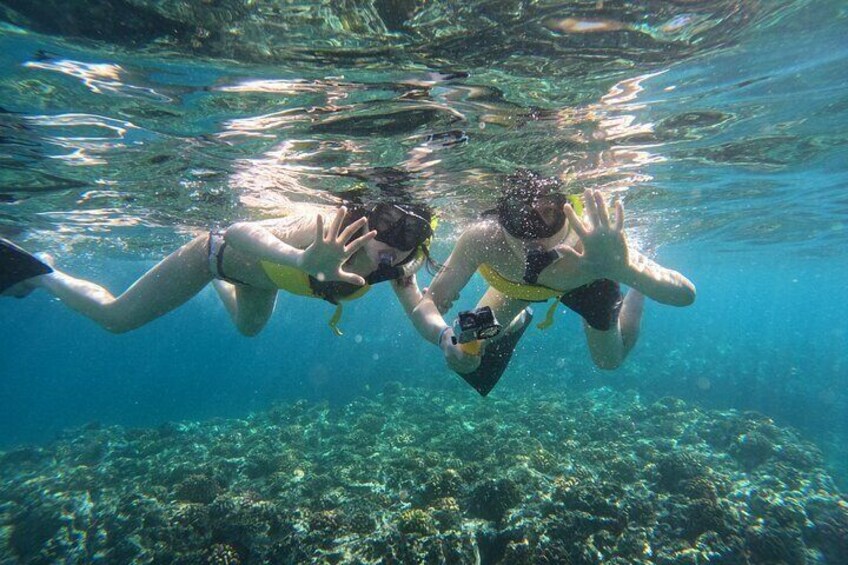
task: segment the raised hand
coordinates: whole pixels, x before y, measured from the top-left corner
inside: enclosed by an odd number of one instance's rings
[[[348,241],[356,232],[367,225],[367,219],[363,217],[348,226],[342,230],[342,226],[347,213],[346,207],[340,207],[329,226],[325,229],[323,216],[319,214],[316,219],[316,232],[314,242],[302,252],[298,259],[298,267],[320,280],[335,281],[341,281],[364,286],[365,280],[362,276],[343,270],[343,265],[349,258],[377,235],[376,231],[372,230],[352,240]]]
[[[616,279],[629,267],[629,252],[623,227],[624,223],[624,210],[620,199],[615,202],[615,218],[612,220],[606,203],[600,191],[587,189],[584,194],[586,220],[579,218],[569,203],[565,205],[564,210],[570,225],[580,239],[583,245],[582,253],[567,245],[563,245],[558,248],[562,256],[570,255],[575,258],[583,268],[598,277]]]

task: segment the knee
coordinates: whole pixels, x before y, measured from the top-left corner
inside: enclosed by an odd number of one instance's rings
[[[137,324],[130,324],[125,322],[115,321],[110,321],[103,324],[103,327],[108,331],[113,334],[122,334],[127,333],[139,327]]]
[[[240,334],[246,337],[254,337],[260,333],[264,328],[267,322],[263,321],[259,322],[254,321],[252,322],[240,322],[237,324],[237,328]]]
[[[111,333],[116,334],[123,334],[139,328],[149,321],[143,314],[128,309],[120,304],[118,300],[113,299],[105,304],[93,319],[99,323],[102,327]]]
[[[254,337],[260,333],[262,329],[260,326],[259,328],[253,327],[243,327],[239,326],[238,330],[241,335],[247,337]]]
[[[602,355],[593,355],[592,359],[596,367],[601,370],[610,371],[618,369],[623,364],[623,358],[614,358],[610,356]]]

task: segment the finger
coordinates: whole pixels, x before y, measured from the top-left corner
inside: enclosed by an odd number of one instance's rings
[[[584,193],[585,210],[589,220],[589,222],[592,226],[596,226],[598,222],[597,217],[598,213],[597,206],[596,202],[594,198],[594,191],[587,189]]]
[[[359,286],[364,286],[366,283],[365,279],[361,276],[356,274],[340,270],[338,274],[341,281],[345,282]]]
[[[624,219],[624,209],[622,201],[618,198],[615,203],[615,214],[616,212],[614,228],[617,233],[623,231]]]
[[[586,229],[582,221],[578,216],[570,204],[566,204],[564,207],[564,211],[569,222],[569,224],[581,240],[585,237],[587,233]]]
[[[582,258],[583,255],[571,246],[569,245],[562,245],[557,248],[560,253],[561,257],[566,258],[564,257],[569,257],[577,259]]]
[[[343,206],[338,209],[338,210],[332,222],[328,231],[328,239],[331,240],[336,238],[347,212],[347,208]]]
[[[316,218],[316,237],[315,241],[319,242],[325,239],[324,230],[324,219],[322,215],[318,214]]]
[[[377,234],[377,230],[372,230],[361,236],[355,239],[349,244],[344,247],[344,251],[347,255],[351,255],[363,247],[367,243],[375,238]]]
[[[598,211],[598,219],[601,226],[606,228],[610,228],[610,222],[609,211],[605,200],[603,196],[600,191],[596,191],[594,195],[595,200]]]
[[[348,227],[344,229],[337,239],[338,243],[346,243],[349,238],[360,229],[367,225],[367,218],[363,217],[349,225]]]

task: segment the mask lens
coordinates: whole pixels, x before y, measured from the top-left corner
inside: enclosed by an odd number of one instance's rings
[[[530,201],[505,199],[499,206],[498,210],[500,223],[509,234],[520,239],[539,239],[553,236],[565,225],[565,218],[563,209],[565,197],[558,194],[550,194]]]
[[[432,233],[429,220],[415,210],[406,208],[400,205],[380,205],[376,207],[369,218],[369,226],[377,231],[376,240],[396,248],[404,250],[412,249],[423,243]]]

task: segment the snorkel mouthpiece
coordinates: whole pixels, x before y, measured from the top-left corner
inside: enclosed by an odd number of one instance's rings
[[[388,251],[380,251],[378,254],[378,267],[392,266],[392,265],[396,259],[395,253]]]
[[[378,264],[377,269],[370,274],[365,280],[370,284],[374,284],[388,280],[392,280],[400,278],[403,274],[403,269],[398,266],[393,266],[396,259],[396,254],[390,251],[381,251],[378,255]]]

